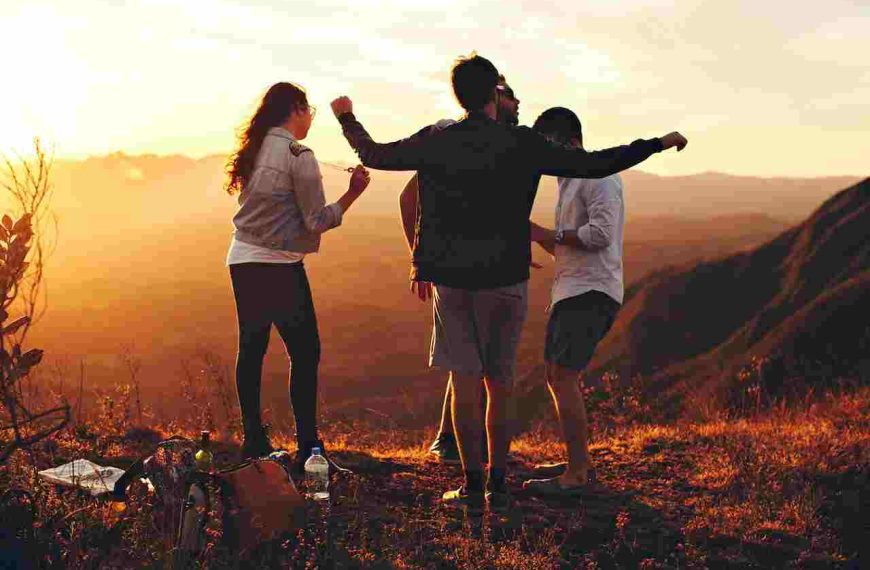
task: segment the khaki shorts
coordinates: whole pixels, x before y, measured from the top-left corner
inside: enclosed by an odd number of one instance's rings
[[[511,383],[514,377],[516,354],[527,311],[528,291],[527,281],[511,286],[479,290],[457,289],[438,285],[434,286],[433,318],[434,322],[429,365],[465,375],[484,377]]]

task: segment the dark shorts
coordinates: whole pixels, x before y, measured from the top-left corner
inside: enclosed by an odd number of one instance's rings
[[[549,363],[580,372],[585,368],[591,359],[597,345],[604,337],[612,326],[621,305],[603,292],[592,291],[580,295],[561,300],[553,308],[548,322],[545,349],[545,360]]]

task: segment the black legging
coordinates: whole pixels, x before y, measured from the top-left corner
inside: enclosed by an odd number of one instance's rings
[[[285,345],[290,361],[290,398],[294,413],[299,450],[312,445],[317,439],[317,377],[320,354],[320,341],[310,287],[302,262],[294,264],[248,263],[229,265],[237,311],[239,330],[239,346],[236,367],[236,382],[246,440],[255,440],[263,437],[260,409],[260,395],[262,368],[272,324],[276,326]]]

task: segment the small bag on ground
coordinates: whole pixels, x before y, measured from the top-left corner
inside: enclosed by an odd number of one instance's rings
[[[175,567],[183,567],[200,555],[206,544],[206,528],[216,528],[220,546],[240,554],[270,540],[289,535],[305,525],[305,501],[296,488],[284,463],[269,459],[258,459],[212,473],[197,472],[195,458],[198,444],[186,438],[173,437],[158,444],[154,453],[132,465],[116,484],[113,495],[120,500],[125,499],[127,487],[134,478],[144,477],[151,483],[162,504],[157,522],[163,531],[167,545],[173,549]]]
[[[265,542],[290,536],[305,525],[305,503],[292,481],[286,468],[279,462],[262,458],[213,474],[194,474],[180,517],[174,555],[175,567],[184,567],[201,554],[206,542],[206,528],[220,526],[217,534],[220,538],[216,545],[241,556]]]

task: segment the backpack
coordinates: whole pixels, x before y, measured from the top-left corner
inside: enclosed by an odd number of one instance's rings
[[[184,567],[203,553],[208,535],[217,536],[217,545],[240,555],[260,544],[291,533],[305,525],[305,502],[290,477],[288,467],[284,462],[271,459],[250,460],[230,468],[210,473],[199,472],[196,468],[194,457],[198,444],[186,438],[174,437],[159,443],[153,455],[136,462],[115,485],[115,499],[123,499],[126,495],[126,488],[135,476],[143,476],[148,479],[162,503],[161,514],[155,522],[162,529],[167,548],[172,550],[174,567]]]

